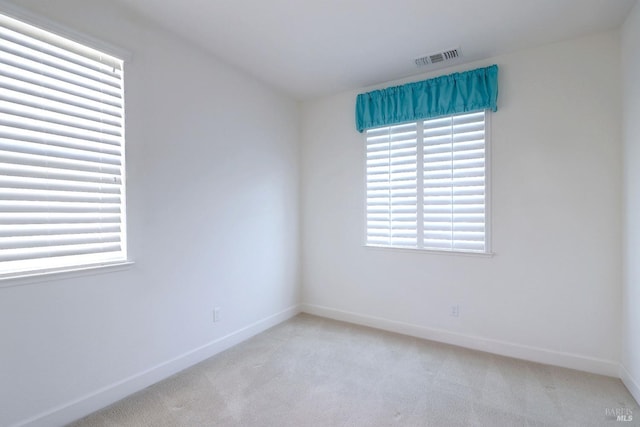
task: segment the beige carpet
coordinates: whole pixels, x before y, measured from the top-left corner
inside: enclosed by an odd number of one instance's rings
[[[621,426],[640,425],[640,409],[619,379],[595,375],[507,358],[306,315],[300,315],[208,360],[73,424],[74,427],[113,426],[161,427],[166,426],[275,426],[491,426]],[[632,412],[633,422],[616,422],[606,410],[626,408]]]

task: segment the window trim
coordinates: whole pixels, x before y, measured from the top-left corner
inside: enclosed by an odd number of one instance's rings
[[[399,247],[368,244],[366,243],[362,245],[365,249],[373,251],[390,252],[399,252],[423,254],[458,256],[489,258],[496,256],[496,252],[485,252],[463,251],[459,250],[455,251],[440,250],[424,248]]]
[[[363,150],[361,157],[363,182],[361,187],[364,193],[362,203],[364,215],[361,215],[362,225],[363,247],[370,250],[441,255],[478,257],[483,258],[491,258],[497,254],[493,250],[493,241],[492,237],[493,231],[492,221],[493,217],[492,202],[492,113],[491,109],[485,109],[485,235],[485,251],[455,250],[440,250],[432,248],[409,247],[372,244],[368,243],[367,204],[368,200],[367,193],[367,136],[366,131],[362,133],[364,144],[362,144]],[[424,149],[422,141],[417,142],[417,157],[421,158]],[[411,121],[406,123],[416,123],[422,135],[423,121],[430,119],[421,119],[416,121]],[[417,181],[423,176],[423,167],[417,167]],[[417,220],[418,236],[424,225],[424,221]],[[418,203],[418,218],[420,218],[424,204]],[[456,113],[444,117],[467,113]]]
[[[35,270],[27,272],[13,274],[0,277],[0,289],[36,284],[44,282],[77,278],[127,270],[133,266],[136,262],[129,260],[110,263],[94,264],[74,267],[44,270]]]
[[[121,130],[122,134],[121,155],[121,205],[122,211],[121,230],[121,240],[123,244],[123,258],[119,259],[99,261],[82,264],[38,268],[0,273],[0,289],[38,283],[47,281],[94,275],[125,270],[136,263],[131,259],[128,228],[127,191],[126,144],[126,85],[123,77],[121,81],[122,89],[122,109],[123,113]],[[116,58],[121,61],[123,73],[126,65],[132,61],[133,56],[131,52],[80,32],[17,5],[0,0],[0,14],[25,24],[67,40],[71,42]]]

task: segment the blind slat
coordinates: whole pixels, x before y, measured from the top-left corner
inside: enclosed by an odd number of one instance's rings
[[[22,224],[0,225],[0,237],[38,236],[51,235],[79,234],[88,233],[121,233],[122,230],[119,223],[77,223],[75,224],[63,223],[61,224]]]
[[[71,245],[47,247],[12,249],[0,250],[0,262],[24,260],[43,259],[61,256],[77,255],[98,254],[102,252],[111,252],[118,251],[122,248],[119,242],[108,242],[106,243],[96,243]]]
[[[45,215],[34,213],[28,213],[0,212],[0,225],[39,224],[49,224],[100,223],[116,223],[121,224],[122,218],[120,214],[91,212],[92,213],[52,213]]]
[[[0,237],[0,251],[8,249],[22,249],[35,248],[56,247],[82,244],[113,243],[120,243],[120,233],[97,233],[75,234],[52,235],[32,236]]]

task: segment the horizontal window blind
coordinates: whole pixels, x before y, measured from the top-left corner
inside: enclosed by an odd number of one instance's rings
[[[424,121],[423,126],[424,160],[424,232],[423,247],[432,249],[485,252],[485,111],[475,113],[464,114]]]
[[[415,247],[417,243],[417,166],[417,123],[404,124],[368,130],[366,134],[367,143],[367,244]]]
[[[0,274],[53,269],[126,260],[125,216],[123,64],[121,60],[0,14]]]
[[[387,246],[450,251],[487,252],[486,225],[486,150],[485,130],[486,116],[484,111],[480,111],[399,125],[371,129],[366,131],[367,157],[367,226],[366,240],[368,245]]]

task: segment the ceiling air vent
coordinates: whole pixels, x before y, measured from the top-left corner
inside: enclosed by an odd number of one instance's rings
[[[417,58],[414,60],[415,64],[419,67],[446,62],[462,56],[460,48],[457,48],[435,53]]]

